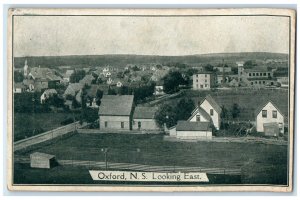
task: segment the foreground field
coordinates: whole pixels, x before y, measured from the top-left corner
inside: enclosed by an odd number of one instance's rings
[[[73,118],[73,117],[72,113],[18,113],[14,113],[14,141],[16,141],[47,131],[57,128],[61,126],[61,122],[69,118]]]
[[[167,165],[197,167],[226,168],[238,168],[242,169],[241,183],[246,184],[281,184],[283,185],[287,183],[287,146],[276,145],[235,143],[195,142],[196,143],[178,142],[172,142],[164,141],[162,135],[133,135],[111,134],[99,134],[95,135],[81,134],[77,134],[69,138],[62,140],[50,145],[41,147],[37,149],[21,154],[26,156],[35,151],[52,154],[58,159],[63,160],[89,160],[104,161],[105,157],[101,149],[104,148],[109,148],[108,157],[108,162],[130,163],[134,163],[150,165],[159,165],[163,166]],[[19,171],[17,175],[22,173]]]

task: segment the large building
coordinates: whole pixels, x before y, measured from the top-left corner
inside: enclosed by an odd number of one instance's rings
[[[271,86],[277,86],[277,82],[275,78],[273,76],[273,71],[263,67],[259,68],[257,67],[249,69],[245,69],[241,63],[239,63],[238,66],[238,81],[240,86],[260,87]]]
[[[132,95],[104,95],[101,100],[101,103],[99,109],[99,125],[100,129],[105,130],[105,129],[124,130],[132,130],[132,121],[134,106],[134,101],[133,103],[134,96]]]
[[[193,75],[193,89],[196,90],[201,90],[210,89],[215,87],[217,82],[217,78],[215,73],[207,72],[202,72]]]

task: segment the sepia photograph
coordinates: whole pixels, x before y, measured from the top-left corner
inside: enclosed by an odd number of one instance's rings
[[[286,9],[10,9],[8,20],[8,114],[8,186],[9,190],[52,191],[261,191],[292,192],[293,168],[295,53],[295,11]]]

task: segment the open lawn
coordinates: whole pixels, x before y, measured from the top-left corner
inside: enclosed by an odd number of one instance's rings
[[[16,141],[39,134],[43,132],[51,130],[57,128],[61,126],[61,122],[69,118],[73,118],[73,117],[72,113],[14,113],[14,121],[13,119],[14,127],[14,141]],[[76,117],[79,114],[75,114]]]
[[[80,160],[105,161],[104,154],[100,148],[109,148],[108,157],[108,162],[147,164],[145,165],[178,166],[216,168],[236,169],[238,168],[242,170],[241,182],[244,184],[287,184],[287,146],[250,143],[241,143],[201,142],[171,142],[163,140],[163,135],[137,135],[115,134],[77,134],[72,137],[57,141],[56,143],[23,153],[27,156],[31,153],[37,151],[55,155],[58,160]]]

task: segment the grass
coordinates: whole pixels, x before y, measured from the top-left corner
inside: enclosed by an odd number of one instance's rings
[[[14,141],[17,141],[34,135],[57,128],[61,126],[61,122],[68,118],[73,118],[73,117],[72,113],[14,113]],[[75,114],[75,116],[77,115],[79,114]]]
[[[41,147],[38,149],[24,153],[26,156],[35,151],[52,154],[58,159],[88,160],[105,161],[104,155],[100,148],[109,147],[108,162],[119,162],[134,163],[152,165],[159,165],[192,166],[217,168],[242,169],[242,175],[241,179],[242,183],[261,184],[287,184],[287,146],[259,144],[251,143],[232,143],[200,142],[191,143],[183,142],[172,142],[164,141],[162,135],[136,135],[114,134],[99,134],[95,135],[77,134],[69,138],[50,145]],[[140,148],[140,152],[136,151]]]

